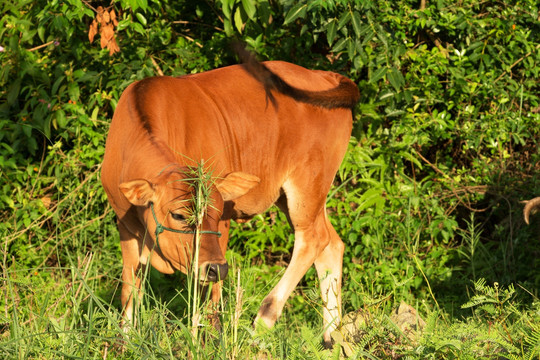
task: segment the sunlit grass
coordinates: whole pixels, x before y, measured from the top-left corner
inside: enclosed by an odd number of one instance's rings
[[[99,205],[95,198],[97,170],[87,175],[91,178],[45,213],[46,222],[31,222],[25,230],[2,236],[0,260],[0,359],[56,359],[81,358],[106,359],[338,359],[343,350],[337,343],[332,351],[321,347],[322,332],[321,303],[315,271],[311,269],[287,302],[282,316],[274,328],[266,332],[254,332],[252,322],[264,297],[278,281],[287,264],[287,246],[280,243],[283,239],[291,241],[284,219],[261,216],[243,227],[235,226],[236,245],[226,254],[230,268],[218,310],[222,328],[220,333],[210,325],[208,310],[192,271],[190,275],[163,275],[152,269],[144,275],[142,300],[138,305],[139,322],[125,334],[119,326],[122,318],[119,297],[122,262],[113,218],[106,208],[104,217],[92,218],[90,209]],[[461,236],[464,245],[458,253],[450,245],[437,244],[427,253],[420,243],[419,234],[429,232],[428,222],[416,217],[411,207],[403,212],[403,223],[373,222],[373,232],[357,239],[347,238],[349,243],[362,241],[365,257],[346,262],[343,294],[344,312],[361,311],[366,320],[357,326],[360,337],[350,344],[351,358],[366,359],[428,358],[453,359],[503,356],[509,359],[537,359],[540,353],[540,303],[535,290],[517,282],[513,287],[479,282],[493,258],[486,243],[480,240],[481,229],[473,217]],[[413,341],[391,320],[394,310],[403,300],[414,307],[427,325]],[[351,219],[336,212],[333,218],[345,237],[355,233],[359,217]],[[451,293],[440,291],[440,270],[459,272],[459,281],[453,280]],[[450,270],[451,253],[460,254],[464,268]],[[251,234],[261,242],[255,256],[248,256]],[[40,239],[43,224],[57,224],[57,230]],[[354,200],[356,195],[350,193],[344,204]],[[357,250],[349,245],[347,256]],[[390,230],[403,235],[390,237]],[[205,198],[205,187],[197,190]]]
[[[190,281],[182,275],[164,276],[153,270],[145,280],[145,294],[139,310],[140,322],[125,335],[120,328],[121,313],[118,299],[119,267],[106,272],[100,262],[105,254],[79,254],[73,263],[62,267],[18,268],[15,264],[3,269],[0,309],[0,357],[10,359],[100,358],[111,359],[145,358],[150,359],[206,359],[210,358],[231,359],[325,359],[338,358],[341,349],[325,350],[321,347],[322,320],[317,317],[317,292],[310,283],[300,286],[291,298],[275,328],[263,334],[254,333],[251,324],[262,298],[280,275],[278,269],[266,265],[256,266],[236,261],[236,254],[229,252],[228,257],[231,265],[230,276],[225,282],[220,315],[223,330],[219,333],[202,320],[197,332],[193,332],[192,311],[188,304],[194,300],[185,285]],[[493,356],[504,353],[509,358],[535,359],[539,354],[539,321],[540,302],[535,297],[528,308],[521,306],[508,295],[509,291],[481,283],[471,292],[470,315],[461,319],[442,313],[429,300],[399,299],[371,292],[369,282],[361,281],[357,287],[359,294],[348,292],[344,294],[345,301],[358,295],[364,299],[363,309],[369,321],[360,327],[364,335],[356,345],[354,358],[387,359],[406,355],[414,359],[434,358],[451,359],[466,356]],[[417,341],[409,342],[389,319],[391,310],[399,300],[405,300],[416,306],[428,324]],[[525,292],[521,289],[512,287],[511,292]]]

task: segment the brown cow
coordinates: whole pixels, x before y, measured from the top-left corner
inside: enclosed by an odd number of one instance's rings
[[[201,160],[211,165],[216,181],[211,194],[212,205],[205,216],[199,256],[200,272],[208,281],[219,282],[227,274],[227,264],[224,256],[228,240],[228,227],[231,219],[248,219],[267,210],[274,202],[286,214],[295,234],[295,243],[290,263],[281,280],[264,300],[254,323],[271,327],[279,317],[286,301],[309,267],[315,264],[319,276],[324,309],[325,343],[330,344],[330,333],[339,324],[341,313],[341,282],[344,245],[328,219],[325,207],[326,197],[347,148],[352,126],[352,110],[359,97],[358,88],[353,82],[336,73],[309,70],[289,63],[276,61],[260,63],[244,52],[246,63],[188,76],[148,78],[130,85],[121,96],[110,127],[102,169],[102,182],[112,206],[117,214],[123,260],[122,287],[121,297],[126,320],[134,321],[131,291],[140,287],[139,272],[148,262],[162,273],[186,272],[190,265],[193,240],[193,233],[180,234],[173,231],[190,229],[186,222],[193,200],[186,168]],[[219,283],[212,288],[214,300],[220,288]]]

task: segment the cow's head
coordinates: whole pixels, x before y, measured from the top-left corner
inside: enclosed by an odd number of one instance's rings
[[[255,176],[240,172],[231,173],[223,178],[210,181],[194,177],[192,172],[185,169],[164,171],[158,176],[150,181],[142,179],[121,183],[119,187],[130,203],[136,206],[141,218],[147,229],[148,235],[153,239],[155,247],[173,267],[185,273],[191,268],[192,260],[195,253],[195,231],[197,224],[197,209],[201,209],[201,202],[204,209],[204,216],[202,220],[202,225],[199,229],[200,237],[199,255],[198,259],[200,279],[204,281],[218,281],[225,278],[228,270],[227,263],[220,248],[218,226],[222,214],[225,201],[233,200],[245,194],[261,181]],[[200,185],[204,188],[204,194],[198,191]]]

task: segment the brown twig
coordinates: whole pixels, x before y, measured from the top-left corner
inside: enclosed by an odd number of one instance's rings
[[[90,4],[88,1],[84,0],[82,0],[83,3],[95,12],[97,13],[99,11],[91,5]],[[107,7],[102,8],[107,11],[112,8],[114,7],[114,0],[112,0],[109,6]]]
[[[489,208],[480,209],[476,209],[471,206],[469,202],[465,202],[463,198],[460,197],[456,188],[452,188],[449,190],[451,190],[454,196],[455,196],[459,203],[466,207],[469,210],[473,212],[483,212],[487,210]],[[415,150],[415,151],[420,158],[431,167],[431,168],[444,177],[448,179],[453,183],[456,183],[453,179],[443,172],[427,159],[416,149]],[[470,193],[466,190],[468,189],[464,189],[465,193]],[[452,211],[456,208],[454,207],[453,206]]]
[[[505,75],[514,67],[526,58],[532,55],[533,51],[531,51],[519,59],[514,62],[509,68],[509,69],[504,71],[493,83],[495,83],[498,81]],[[540,49],[540,44],[538,44],[535,48],[536,50]]]
[[[164,74],[163,72],[156,61],[153,56],[150,56],[151,61],[157,72],[159,76],[164,76]]]
[[[203,23],[201,22],[195,22],[183,20],[178,20],[171,22],[174,24],[179,24],[186,25],[190,24],[204,26],[212,28],[215,30],[220,31],[225,31],[221,28],[213,25]]]
[[[85,0],[82,0],[83,3],[95,12],[97,13],[97,9],[95,8],[91,5]]]
[[[426,29],[426,33],[430,39],[436,46],[443,55],[447,58],[449,57],[449,54],[447,49],[443,47],[441,42],[437,37],[430,29]]]
[[[57,40],[52,40],[44,44],[34,47],[30,49],[27,50],[29,51],[33,51],[38,50],[42,48],[46,47],[54,43]]]
[[[198,42],[194,39],[186,35],[182,34],[179,35],[190,41],[195,43],[198,47],[203,48],[203,45]]]
[[[520,202],[525,204],[525,205],[523,212],[524,219],[527,224],[529,224],[529,218],[532,213],[534,213],[535,209],[540,207],[540,197],[536,197],[536,198],[526,201],[522,201]]]

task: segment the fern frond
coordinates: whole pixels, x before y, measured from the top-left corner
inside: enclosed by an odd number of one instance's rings
[[[526,344],[530,346],[530,348],[528,352],[527,353],[526,359],[532,359],[536,354],[540,359],[540,325],[535,325],[535,327],[530,335],[526,335],[524,340]]]
[[[466,303],[461,306],[462,309],[469,308],[488,303],[496,303],[498,302],[494,299],[488,296],[484,295],[475,295]]]

